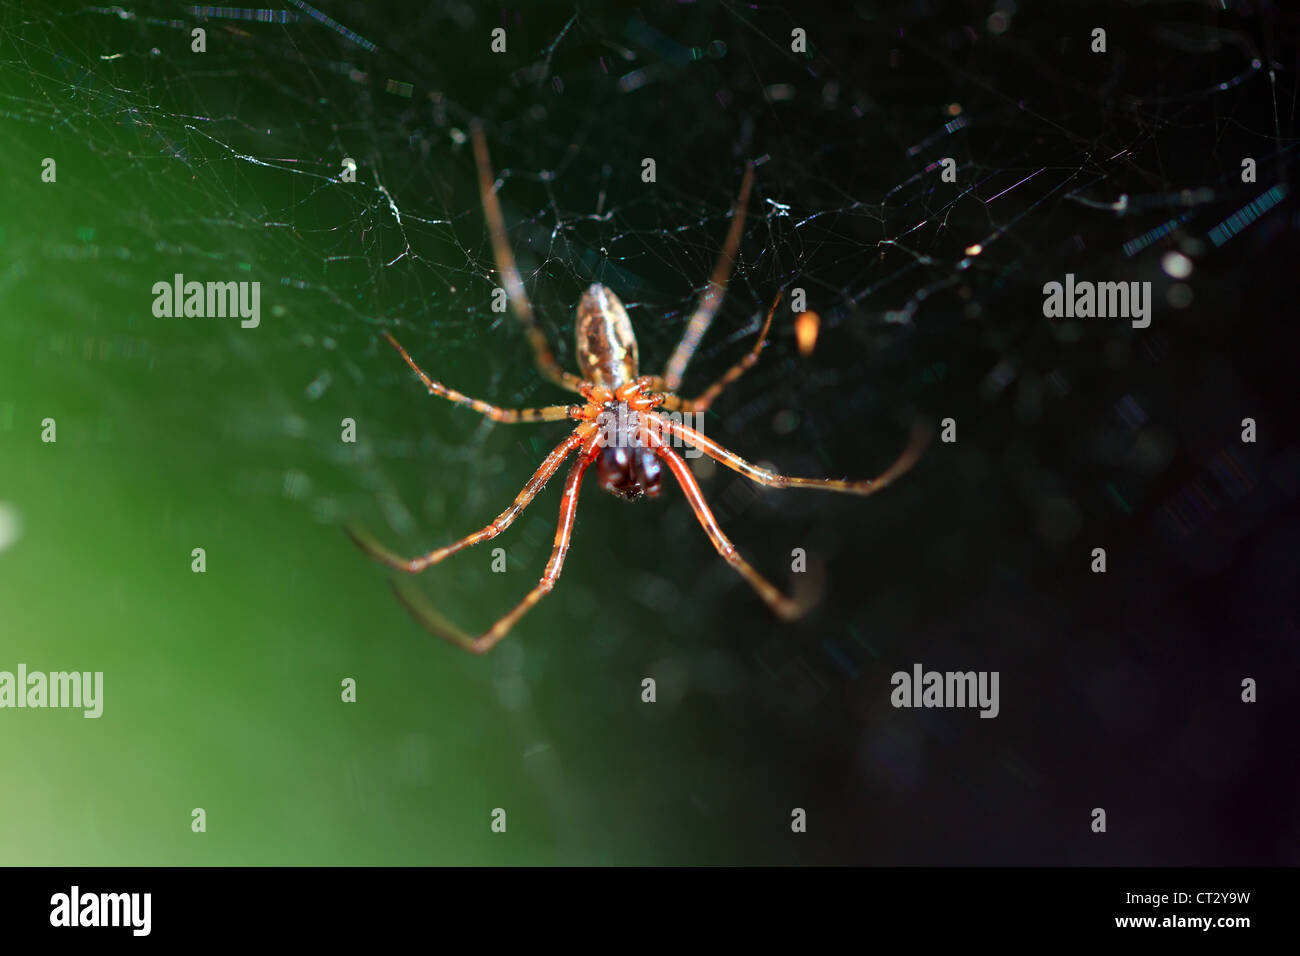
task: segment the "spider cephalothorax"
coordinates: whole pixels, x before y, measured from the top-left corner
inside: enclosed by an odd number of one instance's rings
[[[599,488],[628,501],[635,501],[645,497],[656,498],[661,492],[661,461],[655,449],[656,436],[661,443],[665,436],[645,433],[642,416],[626,402],[618,401],[607,405],[598,418],[601,434],[599,443],[600,451],[596,458],[596,471]]]
[[[493,420],[506,423],[575,420],[572,433],[549,454],[509,508],[481,530],[417,558],[406,559],[388,550],[360,529],[348,529],[358,544],[372,556],[399,570],[415,574],[465,548],[494,537],[509,527],[572,453],[578,454],[566,477],[553,550],[540,581],[517,606],[476,639],[441,617],[416,591],[399,586],[398,595],[425,628],[475,653],[487,652],[558,581],[571,537],[580,486],[587,468],[595,462],[600,487],[626,500],[659,496],[663,466],[671,472],[719,554],[739,572],[777,614],[789,620],[802,613],[806,605],[785,596],[748,564],[721,530],[688,466],[670,445],[688,445],[757,483],[777,488],[804,487],[866,495],[878,491],[912,467],[922,452],[929,430],[918,427],[903,454],[879,478],[859,481],[790,477],[751,464],[677,419],[665,417],[659,411],[703,413],[718,395],[756,362],[765,343],[780,294],[773,302],[757,340],[750,352],[696,399],[685,399],[675,394],[690,359],[722,301],[742,230],[754,170],[747,165],[725,245],[703,296],[662,376],[640,376],[637,343],[625,307],[612,290],[595,283],[584,292],[576,312],[577,356],[581,377],[562,370],[538,326],[509,246],[481,127],[476,122],[471,129],[483,206],[502,283],[531,344],[538,369],[550,381],[582,396],[585,403],[518,410],[501,408],[467,396],[430,379],[387,331],[384,335],[431,393],[471,408]]]
[[[654,452],[644,448],[620,446],[603,448],[596,461],[598,484],[602,489],[628,501],[635,501],[644,497],[657,498],[661,490],[661,461]]]

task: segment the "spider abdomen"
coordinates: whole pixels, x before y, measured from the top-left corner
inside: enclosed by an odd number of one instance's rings
[[[614,292],[601,284],[595,282],[584,292],[576,311],[577,358],[582,375],[588,381],[614,389],[637,378],[639,371],[638,347],[630,320],[622,303]]]

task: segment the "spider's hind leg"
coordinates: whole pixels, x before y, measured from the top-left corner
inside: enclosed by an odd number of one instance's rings
[[[702,393],[694,399],[687,399],[670,392],[663,396],[663,407],[670,411],[681,411],[689,413],[701,413],[707,410],[723,390],[756,364],[762,351],[767,344],[767,338],[773,316],[781,298],[779,290],[773,301],[757,339],[749,352],[729,369]],[[658,390],[667,388],[666,380],[652,377],[651,388]]]
[[[664,378],[667,389],[675,392],[680,385],[687,366],[695,351],[720,307],[734,267],[735,258],[743,229],[754,173],[753,164],[747,164],[739,195],[734,208],[732,222],[707,288],[680,341],[666,367]]]
[[[494,190],[495,177],[492,171],[485,137],[480,123],[476,119],[471,125],[471,135],[476,162],[482,204],[488,225],[499,277],[515,315],[520,321],[534,353],[535,363],[540,373],[555,384],[576,392],[582,381],[579,377],[563,370],[556,359],[543,332],[537,323],[510,247],[499,201]]]

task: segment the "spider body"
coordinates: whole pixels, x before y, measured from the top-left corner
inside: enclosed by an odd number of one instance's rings
[[[660,410],[702,413],[725,388],[755,364],[764,345],[780,295],[773,301],[758,339],[748,354],[699,396],[690,400],[676,394],[686,367],[722,301],[742,231],[754,167],[747,167],[724,246],[707,288],[662,376],[640,375],[636,337],[624,306],[614,292],[598,282],[584,291],[576,311],[576,353],[581,377],[562,370],[538,326],[511,252],[481,127],[476,122],[471,129],[483,206],[503,287],[530,343],[539,372],[550,381],[582,396],[584,403],[528,409],[501,408],[467,396],[430,378],[388,332],[382,333],[432,394],[470,408],[495,421],[509,423],[571,420],[576,423],[568,437],[548,455],[511,505],[486,527],[415,559],[399,556],[356,527],[347,528],[355,542],[371,556],[400,571],[414,574],[468,547],[495,537],[508,528],[572,454],[577,456],[565,479],[553,549],[540,581],[517,606],[475,638],[442,617],[418,592],[403,584],[395,586],[399,597],[423,627],[474,653],[488,652],[533,605],[553,588],[560,575],[576,517],[578,495],[585,472],[594,463],[600,488],[625,500],[659,497],[665,467],[676,481],[716,550],[781,618],[792,619],[803,613],[810,602],[787,597],[749,565],[722,531],[689,467],[669,443],[687,444],[759,484],[779,488],[803,487],[865,495],[876,493],[913,466],[928,440],[928,428],[916,427],[908,447],[879,478],[860,480],[790,477],[753,465],[680,421],[661,415]]]
[[[596,282],[585,291],[576,310],[576,351],[583,378],[592,384],[615,390],[639,378],[638,348],[633,328],[622,302],[614,292]],[[627,501],[658,497],[661,490],[661,462],[653,449],[642,442],[638,414],[627,401],[614,400],[604,404],[600,417],[602,428],[602,449],[596,460],[598,486],[608,492]]]
[[[627,501],[635,501],[644,497],[657,498],[661,491],[661,460],[652,448],[644,446],[633,428],[629,427],[615,444],[605,444],[596,460],[598,485],[604,490]]]

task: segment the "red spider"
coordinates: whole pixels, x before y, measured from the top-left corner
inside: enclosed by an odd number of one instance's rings
[[[536,323],[508,242],[482,128],[476,121],[471,128],[481,195],[498,269],[514,312],[522,322],[541,374],[556,384],[581,395],[585,403],[518,410],[502,408],[469,397],[432,380],[389,333],[382,333],[432,394],[469,407],[495,421],[507,423],[576,420],[578,426],[546,458],[509,507],[483,529],[420,557],[408,559],[389,551],[360,529],[347,529],[358,545],[373,557],[402,572],[417,573],[467,547],[493,538],[509,527],[575,450],[578,457],[566,476],[553,550],[540,581],[516,607],[476,639],[443,618],[413,589],[398,585],[397,594],[419,623],[433,633],[477,654],[489,651],[558,580],[570,542],[582,477],[594,461],[601,488],[627,500],[658,496],[661,489],[661,463],[669,468],[720,555],[733,566],[780,617],[789,620],[802,614],[807,604],[786,597],[744,560],[720,528],[688,466],[664,441],[664,435],[693,447],[757,483],[778,488],[807,487],[865,495],[878,491],[915,465],[928,439],[928,429],[918,428],[900,458],[878,478],[858,481],[789,477],[752,465],[697,431],[654,411],[704,412],[720,393],[758,361],[780,294],[775,298],[754,348],[695,400],[674,395],[689,361],[722,302],[743,226],[753,175],[752,164],[746,168],[730,229],[708,287],[662,377],[639,375],[637,342],[620,298],[602,284],[593,284],[583,295],[576,312],[577,355],[582,377],[566,372],[559,365]]]

